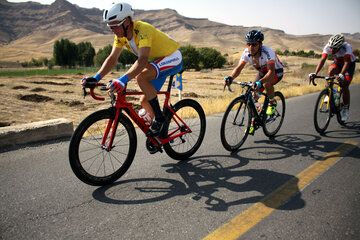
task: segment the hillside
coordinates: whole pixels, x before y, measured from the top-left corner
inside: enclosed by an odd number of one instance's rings
[[[11,3],[4,0],[0,0],[0,62],[7,62],[26,61],[32,58],[51,57],[54,41],[63,38],[67,38],[74,42],[89,41],[97,50],[108,44],[112,44],[113,36],[102,21],[102,10],[81,8],[64,0],[56,0],[52,5],[43,5],[33,2]],[[237,56],[244,46],[244,34],[251,29],[261,29],[265,35],[265,44],[280,50],[312,50],[320,52],[330,35],[292,35],[280,30],[258,27],[231,26],[203,19],[188,18],[180,15],[175,11],[170,9],[160,10],[135,10],[135,20],[142,20],[152,24],[178,40],[182,45],[191,44],[198,47],[203,46],[213,47],[232,56]],[[346,40],[352,44],[354,48],[360,49],[360,33],[346,35]]]

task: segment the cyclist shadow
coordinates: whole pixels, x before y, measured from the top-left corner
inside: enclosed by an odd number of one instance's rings
[[[241,158],[236,158],[228,156],[200,156],[189,161],[163,165],[168,173],[172,174],[176,174],[182,178],[182,182],[174,179],[154,178],[131,179],[117,182],[109,186],[99,188],[94,191],[93,197],[99,201],[112,204],[143,204],[160,201],[179,196],[191,196],[191,200],[204,203],[206,209],[213,211],[226,211],[232,206],[260,202],[268,207],[277,209],[290,210],[298,209],[304,207],[305,203],[301,196],[297,185],[298,181],[294,176],[264,169],[256,169],[238,170],[243,166],[248,164],[248,161]],[[266,196],[277,189],[286,182],[290,182],[287,187],[287,190],[292,193],[290,202],[283,204],[276,201],[272,201],[266,200]],[[230,161],[226,161],[227,167],[216,160],[211,159],[218,157],[228,157]],[[235,193],[240,193],[237,195],[225,193],[229,191]],[[229,162],[236,163],[229,166]]]
[[[324,136],[332,138],[345,138],[343,137],[350,138],[357,138],[360,134],[360,122],[350,121],[348,122],[346,122],[344,126],[343,124],[338,130],[325,131],[325,133],[321,136]]]
[[[324,141],[322,136],[318,135],[308,134],[297,134],[284,134],[275,136],[273,139],[260,140],[255,142],[257,146],[255,148],[263,149],[277,149],[270,152],[270,150],[266,151],[266,157],[263,159],[257,157],[249,160],[278,160],[297,156],[308,157],[313,160],[317,161],[321,161],[326,160],[326,154],[332,152],[339,146],[339,142],[331,141]],[[237,153],[241,152],[242,153],[247,150],[251,150],[254,151],[254,148],[249,148],[247,149],[243,149],[239,151]],[[244,155],[252,156],[248,154],[244,154]]]

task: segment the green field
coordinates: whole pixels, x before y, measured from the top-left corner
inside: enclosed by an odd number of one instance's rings
[[[49,75],[55,75],[74,74],[78,74],[80,75],[85,73],[89,74],[90,73],[96,73],[98,69],[99,68],[76,68],[72,69],[30,69],[12,70],[8,70],[0,71],[0,76],[33,76],[42,75],[40,76]]]

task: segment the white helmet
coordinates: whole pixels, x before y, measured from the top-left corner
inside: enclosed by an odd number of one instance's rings
[[[134,14],[134,12],[131,6],[127,3],[113,3],[109,8],[104,10],[103,17],[104,22],[108,23],[109,22],[117,21],[121,21],[128,17],[129,17],[133,18]]]
[[[333,36],[329,39],[328,45],[329,43],[330,48],[334,48],[336,49],[342,47],[342,46],[344,42],[344,36],[341,34],[337,34]]]

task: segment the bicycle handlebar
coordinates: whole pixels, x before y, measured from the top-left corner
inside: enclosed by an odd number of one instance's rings
[[[231,82],[239,85],[243,88],[246,87],[251,87],[249,88],[253,87],[254,84],[250,82],[245,82],[233,81]],[[226,85],[225,83],[223,91],[225,91],[226,86],[227,86],[229,91],[232,92],[234,92],[234,90],[232,90],[230,85]]]
[[[95,87],[100,87],[101,90],[106,90],[106,88],[107,84],[103,83],[92,82],[87,82],[85,85],[84,89],[83,87],[84,97],[85,98],[87,94],[86,89],[86,88],[90,88],[90,95],[96,100],[103,101],[106,99],[102,97],[98,97],[94,92]]]
[[[328,77],[324,76],[320,76],[316,75],[311,79],[311,83],[315,86],[317,86],[316,82],[315,81],[316,78],[319,78],[324,79],[328,81],[329,80],[333,80],[337,78],[334,76]]]

